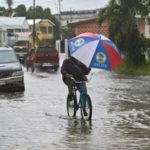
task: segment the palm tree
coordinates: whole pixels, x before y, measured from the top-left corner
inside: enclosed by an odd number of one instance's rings
[[[6,0],[6,4],[8,5],[8,14],[6,15],[11,16],[13,12],[12,6],[13,4],[13,0]]]
[[[119,48],[123,50],[127,53],[127,59],[131,66],[132,65],[137,66],[141,64],[142,63],[141,58],[142,60],[142,46],[143,46],[140,33],[139,32],[136,22],[136,15],[139,14],[143,16],[149,15],[148,14],[148,8],[146,4],[146,1],[149,2],[149,0],[145,0],[144,3],[140,0],[110,0],[110,1],[107,7],[101,10],[99,14],[98,22],[101,24],[103,20],[108,20],[109,24],[109,35],[112,40],[116,42]]]

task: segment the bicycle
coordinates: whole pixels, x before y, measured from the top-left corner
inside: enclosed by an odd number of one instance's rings
[[[72,117],[76,117],[76,114],[79,108],[80,108],[81,112],[82,119],[85,120],[91,120],[92,116],[92,102],[90,97],[88,93],[87,92],[87,91],[83,85],[83,83],[86,81],[79,81],[79,82],[77,81],[72,77],[69,78],[75,83],[73,87],[73,94],[71,95],[68,94],[67,99],[67,110],[68,116]],[[75,85],[79,84],[77,85],[80,86],[80,90],[79,99],[77,93],[78,87]]]

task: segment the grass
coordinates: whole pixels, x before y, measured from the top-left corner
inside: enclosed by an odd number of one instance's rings
[[[136,75],[146,75],[144,76],[150,75],[150,59],[148,60],[147,60],[145,64],[139,67],[132,67],[128,65],[126,64],[128,63],[125,63],[119,67],[115,70],[116,72],[121,74]]]

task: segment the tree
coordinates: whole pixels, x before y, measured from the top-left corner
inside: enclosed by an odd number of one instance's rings
[[[15,16],[25,16],[26,18],[27,14],[25,5],[20,5],[16,7],[14,11],[15,11]]]
[[[49,8],[45,8],[43,12],[43,19],[46,19],[51,18],[52,14],[51,16],[51,10]]]
[[[7,15],[10,16],[12,15],[13,11],[12,7],[13,3],[13,0],[6,0],[6,4],[8,5],[8,10]]]
[[[27,10],[27,19],[33,19],[34,17],[34,12],[32,7],[28,7],[30,8]]]
[[[143,46],[143,41],[139,32],[138,29],[136,22],[136,15],[147,16],[149,12],[148,7],[149,0],[110,0],[108,6],[100,11],[98,19],[98,23],[101,24],[104,20],[108,20],[109,26],[109,37],[118,45],[119,49],[120,49],[126,52],[126,58],[129,64],[133,66],[137,66],[141,65],[144,61],[143,60],[143,56],[142,52]]]
[[[6,14],[6,10],[5,7],[0,7],[0,16],[4,16]]]
[[[49,8],[45,8],[45,10],[42,10],[44,9],[40,6],[36,6],[35,11],[35,15],[34,17],[34,12],[33,7],[29,7],[29,9],[27,11],[27,18],[30,19],[34,19],[35,16],[35,19],[49,19],[51,17],[51,13]]]
[[[40,18],[38,19],[43,19],[44,13],[43,8],[40,6],[36,6],[35,11],[35,15],[37,19]]]

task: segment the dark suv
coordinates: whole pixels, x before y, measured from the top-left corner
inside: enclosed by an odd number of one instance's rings
[[[18,91],[23,91],[25,90],[24,81],[24,75],[21,64],[20,63],[13,49],[12,48],[4,47],[0,47],[0,91],[7,89]]]
[[[24,40],[20,41],[17,41],[14,46],[15,47],[13,47],[21,63],[24,63],[24,61],[26,57],[28,50],[28,41],[22,41]]]
[[[59,54],[55,47],[53,46],[41,46],[37,47],[34,51],[35,52],[31,52],[27,57],[26,61],[27,69],[28,69],[29,64],[32,68],[32,71],[34,71],[33,67],[34,68],[35,67],[47,68],[51,68],[55,70],[53,71],[57,71],[57,70],[59,67]]]

